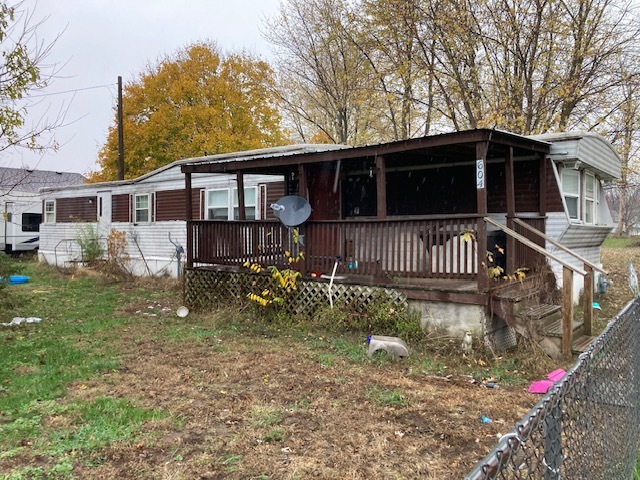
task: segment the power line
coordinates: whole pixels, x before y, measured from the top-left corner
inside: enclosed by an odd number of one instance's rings
[[[45,93],[33,95],[29,95],[28,98],[34,98],[50,96],[57,95],[72,93],[89,90],[101,88],[105,88],[114,87],[116,84],[104,84],[102,85],[98,85],[89,87],[79,88],[77,89],[58,92]]]

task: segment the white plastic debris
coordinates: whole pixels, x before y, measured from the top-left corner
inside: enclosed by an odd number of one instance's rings
[[[37,317],[26,317],[28,318],[20,317],[14,317],[11,322],[7,323],[3,323],[0,325],[5,326],[12,326],[19,325],[23,323],[26,323],[30,324],[35,323],[39,323],[43,320],[42,319]]]
[[[369,345],[367,355],[371,356],[378,350],[384,350],[393,355],[400,357],[405,357],[409,355],[408,347],[404,341],[397,337],[393,337],[377,335],[373,335],[366,338]]]

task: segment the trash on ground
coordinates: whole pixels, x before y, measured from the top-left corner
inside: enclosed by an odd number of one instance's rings
[[[405,357],[409,355],[409,349],[404,341],[397,337],[393,337],[377,335],[372,335],[367,337],[367,342],[369,345],[367,355],[372,356],[376,351],[381,350],[387,351],[389,354],[401,357]]]
[[[564,369],[560,368],[551,372],[546,375],[547,379],[545,380],[539,380],[534,382],[529,386],[528,391],[529,393],[540,394],[545,394],[553,387],[554,383],[561,380],[565,376],[566,372]]]
[[[600,305],[598,304],[600,303],[594,302],[592,304],[592,308],[599,310],[602,310]]]
[[[482,422],[485,423],[490,423],[494,421],[490,418],[483,415],[481,418]]]
[[[176,311],[177,316],[181,318],[185,318],[189,313],[189,309],[185,306],[180,306]]]
[[[554,382],[550,380],[539,380],[534,382],[529,386],[528,391],[529,393],[538,394],[546,394],[553,386]]]
[[[547,379],[551,380],[555,382],[561,380],[564,376],[566,373],[565,369],[559,368],[550,373],[546,375]]]
[[[5,326],[10,326],[19,325],[23,323],[31,324],[34,323],[39,323],[43,320],[42,319],[37,317],[26,317],[28,318],[20,317],[14,317],[11,322],[7,323],[3,323],[0,325]]]
[[[4,282],[10,285],[23,284],[28,282],[29,278],[28,276],[20,275],[11,275],[10,274],[8,282],[5,277],[0,277],[0,281]]]

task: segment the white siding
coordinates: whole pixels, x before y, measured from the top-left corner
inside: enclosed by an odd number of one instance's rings
[[[153,275],[168,274],[174,277],[178,274],[178,266],[176,248],[169,240],[169,232],[172,240],[186,248],[186,223],[182,221],[172,221],[168,222],[159,222],[135,226],[129,223],[113,223],[112,228],[116,230],[125,232],[126,244],[125,252],[129,256],[130,262],[128,266],[134,275]],[[68,266],[70,262],[76,262],[81,260],[81,250],[77,241],[80,226],[91,225],[95,227],[98,224],[85,224],[62,223],[53,225],[43,224],[41,231],[43,240],[40,245],[39,260],[61,267]],[[101,237],[100,240],[106,251],[107,245],[107,238]],[[182,255],[181,262],[185,261],[186,256]]]

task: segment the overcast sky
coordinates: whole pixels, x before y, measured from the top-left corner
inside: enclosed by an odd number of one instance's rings
[[[25,0],[24,6],[35,10],[36,19],[47,18],[38,29],[38,35],[45,41],[60,35],[48,60],[64,67],[59,78],[46,91],[49,95],[41,98],[41,108],[47,107],[50,117],[59,111],[62,105],[68,106],[65,120],[69,125],[57,130],[56,139],[61,145],[59,151],[39,156],[25,151],[6,152],[0,160],[0,166],[27,167],[39,169],[85,173],[98,169],[96,162],[99,149],[105,143],[108,127],[113,125],[117,93],[117,76],[123,76],[123,83],[136,77],[146,65],[191,43],[201,40],[213,40],[225,51],[245,49],[266,59],[269,54],[268,44],[262,39],[260,31],[263,27],[263,19],[276,13],[280,0]],[[32,121],[42,116],[42,111],[34,111]]]

